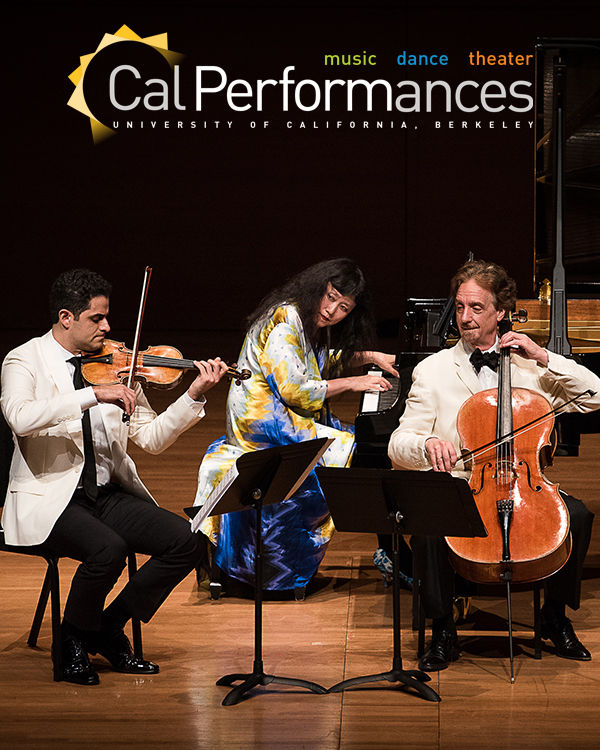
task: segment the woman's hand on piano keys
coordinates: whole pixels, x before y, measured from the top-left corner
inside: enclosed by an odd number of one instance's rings
[[[395,377],[400,377],[394,366],[396,358],[395,355],[374,351],[365,351],[357,354],[357,364],[367,364],[371,363],[383,370],[391,374]]]
[[[383,392],[391,389],[392,387],[389,381],[384,376],[367,374],[366,375],[338,378],[332,379],[327,381],[327,397],[331,397],[347,391],[362,392],[370,391],[373,392]]]

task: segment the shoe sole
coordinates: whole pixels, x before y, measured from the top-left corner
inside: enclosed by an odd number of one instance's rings
[[[61,681],[64,681],[81,686],[85,686],[98,685],[100,682],[98,675],[93,681],[84,681],[69,677],[63,676]]]

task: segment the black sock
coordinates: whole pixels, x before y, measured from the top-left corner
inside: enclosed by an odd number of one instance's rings
[[[456,632],[456,627],[451,613],[443,617],[435,618],[432,621],[432,634],[436,634],[442,632],[440,631]]]
[[[120,600],[118,596],[104,611],[102,615],[102,630],[109,633],[113,633],[122,630],[132,616],[124,604]]]
[[[565,617],[565,604],[561,602],[556,599],[550,597],[546,597],[544,604],[543,609],[556,618],[560,619]]]
[[[63,619],[61,628],[62,638],[63,641],[67,640],[69,637],[73,637],[81,643],[83,644],[87,644],[98,634],[94,631],[83,630]]]

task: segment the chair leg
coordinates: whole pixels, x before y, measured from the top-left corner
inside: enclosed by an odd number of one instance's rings
[[[61,617],[60,590],[58,562],[58,558],[50,556],[45,558],[48,565],[47,576],[50,575],[51,628],[52,626],[52,647],[53,677],[54,681],[61,681],[63,677],[62,650]]]
[[[534,611],[534,659],[542,659],[541,638],[541,618],[540,595],[542,583],[538,582],[535,586],[533,591]]]
[[[59,572],[58,567],[58,557],[43,555],[47,564],[47,568],[27,642],[31,648],[35,648],[49,599],[51,603],[51,623],[52,641],[51,650],[53,665],[53,681],[62,681],[62,646]]]
[[[133,649],[135,657],[143,661],[143,650],[141,624],[139,619],[132,617],[131,624],[133,645]],[[128,556],[128,571],[130,580],[137,571],[137,559],[135,553],[130,553]]]
[[[50,556],[44,558],[47,563],[47,569],[27,642],[30,647],[35,648],[48,602],[50,597],[51,609],[52,644],[53,675],[54,681],[62,681],[62,645],[61,622],[60,589],[58,563],[58,558]],[[133,649],[136,658],[143,659],[143,649],[140,619],[131,619]],[[137,570],[137,562],[135,554],[131,553],[128,557],[128,570],[130,579]]]
[[[424,654],[425,648],[425,627],[426,625],[424,612],[420,596],[420,589],[419,572],[416,566],[416,563],[413,557],[413,578],[412,601],[412,629],[418,631],[417,652],[418,659]]]
[[[36,648],[38,637],[50,594],[52,573],[49,560],[48,565],[38,601],[31,627],[27,643],[32,648]]]
[[[223,593],[221,570],[216,562],[216,549],[212,543],[207,538],[207,545],[208,567],[210,571],[209,576],[209,591],[211,600],[218,601]]]

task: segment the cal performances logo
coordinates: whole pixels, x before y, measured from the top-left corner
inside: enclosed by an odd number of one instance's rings
[[[99,53],[115,44],[123,42],[134,42],[139,43],[159,52],[167,61],[172,69],[185,56],[168,49],[167,33],[142,38],[124,24],[115,34],[105,34],[95,52],[80,57],[80,66],[68,77],[75,86],[75,89],[67,104],[90,119],[93,140],[96,144],[116,133],[113,129],[105,125],[92,112],[84,94],[84,85],[86,73],[90,65]]]

